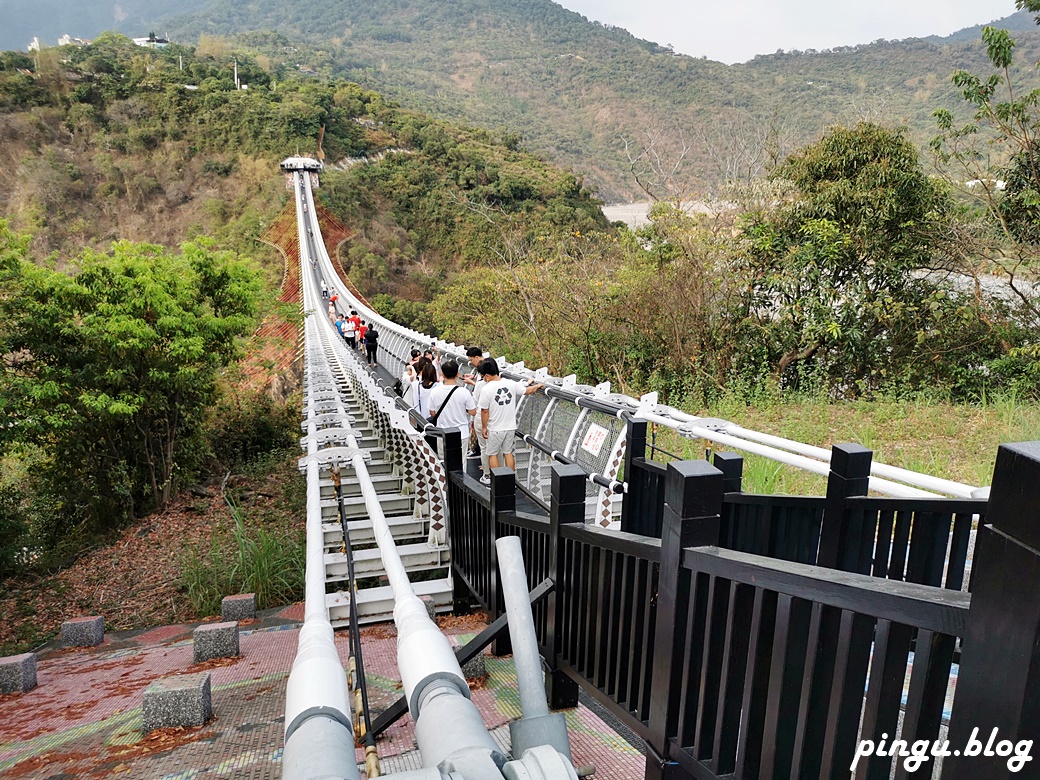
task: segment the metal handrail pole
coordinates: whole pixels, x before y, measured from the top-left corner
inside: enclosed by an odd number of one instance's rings
[[[545,689],[537,638],[523,558],[521,539],[516,536],[507,536],[495,540],[502,592],[506,612],[523,718],[510,723],[510,735],[514,757],[521,757],[528,749],[542,745],[548,745],[571,761],[571,756],[565,718],[562,713],[550,713]]]

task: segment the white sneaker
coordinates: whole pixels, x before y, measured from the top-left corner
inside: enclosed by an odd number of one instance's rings
[[[491,480],[490,475],[486,474],[483,474],[480,479],[479,482],[484,485],[491,485]]]

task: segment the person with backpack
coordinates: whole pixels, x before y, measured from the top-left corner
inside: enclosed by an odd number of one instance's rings
[[[441,365],[442,383],[433,388],[430,394],[429,403],[431,410],[431,424],[446,430],[459,430],[465,442],[469,435],[470,423],[477,409],[472,395],[458,379],[459,369],[458,362],[448,359]]]

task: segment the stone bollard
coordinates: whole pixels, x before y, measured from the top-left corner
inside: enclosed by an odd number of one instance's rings
[[[199,626],[193,632],[194,663],[200,663],[209,660],[219,658],[237,657],[240,653],[239,642],[239,631],[237,622],[224,622]]]
[[[23,654],[0,658],[0,694],[25,693],[37,686],[36,667],[36,653],[25,653]]]
[[[482,652],[461,666],[462,671],[467,680],[471,680],[483,678],[487,675],[485,660],[485,654]],[[457,646],[454,653],[458,656],[462,648]]]
[[[254,593],[227,596],[223,598],[221,604],[221,619],[226,622],[256,619],[256,598]]]
[[[212,704],[210,676],[209,671],[195,674],[181,675],[161,679],[154,682],[145,690],[142,708],[142,726],[144,733],[160,728],[201,726],[212,717]]]
[[[99,615],[86,617],[76,618],[63,622],[61,629],[61,641],[63,647],[90,647],[100,645],[104,639],[104,617]]]

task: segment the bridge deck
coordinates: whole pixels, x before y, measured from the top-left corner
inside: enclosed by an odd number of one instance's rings
[[[263,779],[281,777],[281,746],[284,724],[286,679],[296,650],[302,605],[266,612],[257,622],[241,627],[241,656],[236,660],[219,660],[192,667],[191,625],[177,625],[136,632],[110,633],[100,648],[61,651],[55,647],[44,648],[39,655],[39,686],[27,694],[0,697],[0,776],[24,778],[80,777],[116,777],[146,780],[181,780],[226,777]],[[212,676],[214,721],[195,729],[157,731],[146,737],[140,733],[142,691],[157,678],[190,671],[209,670]],[[576,766],[595,764],[599,780],[626,780],[642,776],[644,758],[589,709],[581,705],[566,714]],[[511,658],[487,658],[488,681],[472,693],[492,735],[504,747],[508,747],[508,722],[521,715]],[[381,625],[362,630],[365,664],[373,706],[377,714],[399,696],[395,635],[391,626]],[[384,774],[420,767],[411,718],[406,716],[378,742]],[[472,621],[447,619],[444,630],[461,644],[484,625]],[[337,633],[336,643],[345,664],[348,656],[347,633]]]

